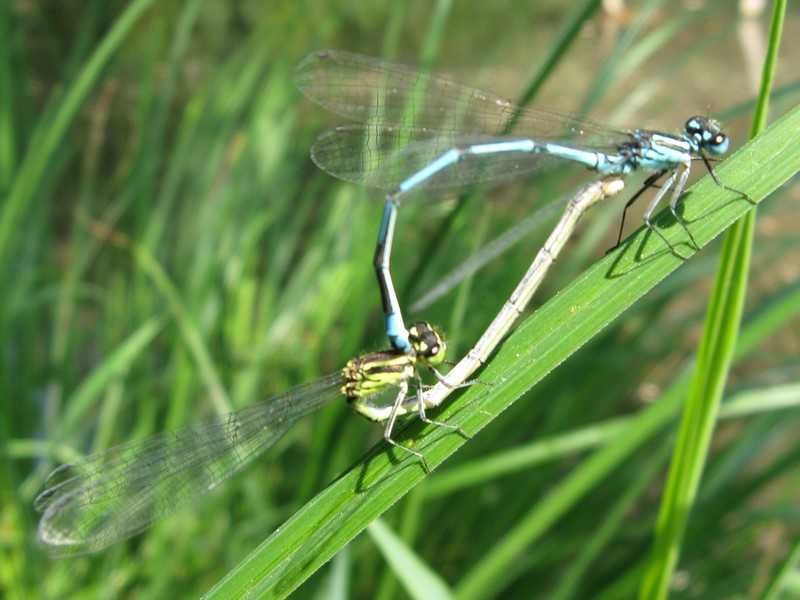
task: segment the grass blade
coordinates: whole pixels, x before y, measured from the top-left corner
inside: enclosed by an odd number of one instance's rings
[[[437,418],[458,423],[472,436],[677,267],[683,264],[642,229],[622,247],[594,264],[567,288],[528,319],[513,333],[479,377],[494,384],[490,386],[472,386],[440,412]],[[425,476],[418,463],[379,445],[314,498],[211,590],[206,598],[234,598],[247,589],[255,597],[286,596]],[[799,106],[727,160],[719,169],[719,177],[732,187],[744,187],[758,203],[800,170],[800,110]],[[707,176],[689,191],[684,214],[699,244],[704,245],[753,208],[748,202],[720,189]],[[427,428],[423,437],[421,423],[413,422],[397,430],[397,440],[420,439],[415,448],[423,452],[432,466],[436,466],[467,441],[445,431]],[[459,593],[481,578],[477,576],[461,582]],[[667,411],[669,402],[663,401],[656,406],[664,406]]]

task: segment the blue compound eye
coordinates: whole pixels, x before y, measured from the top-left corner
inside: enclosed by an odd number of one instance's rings
[[[698,147],[704,149],[710,154],[715,156],[723,154],[727,152],[729,147],[729,140],[726,135],[722,132],[718,122],[709,120],[703,117],[697,116],[690,118],[686,123],[685,128],[686,134],[695,141]]]
[[[718,131],[712,136],[710,140],[705,143],[704,146],[711,155],[720,155],[726,153],[729,147],[729,140],[726,135]]]

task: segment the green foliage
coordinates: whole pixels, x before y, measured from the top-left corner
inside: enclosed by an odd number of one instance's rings
[[[32,501],[52,467],[78,456],[253,402],[341,367],[349,357],[385,345],[371,261],[380,209],[365,191],[320,174],[307,157],[310,143],[333,119],[301,98],[290,82],[293,65],[310,50],[335,46],[415,62],[509,95],[538,90],[537,103],[578,108],[591,96],[594,114],[623,126],[678,128],[689,115],[748,101],[729,3],[712,2],[699,11],[672,13],[668,3],[633,5],[629,27],[593,12],[588,0],[564,15],[558,3],[372,3],[157,3],[137,2],[52,8],[7,3],[0,13],[0,283],[0,566],[0,589],[6,598],[191,597],[239,597],[249,590],[269,596],[388,597],[431,593],[469,597],[632,597],[639,588],[651,549],[665,478],[720,250],[714,238],[753,207],[704,178],[687,194],[682,213],[704,250],[682,264],[641,229],[605,258],[623,200],[596,209],[550,275],[536,305],[562,290],[524,322],[478,375],[482,382],[457,393],[435,417],[460,424],[473,439],[410,421],[396,435],[423,452],[436,471],[426,476],[417,461],[380,442],[380,429],[353,416],[343,402],[301,422],[261,460],[212,495],[140,536],[100,554],[52,561],[36,544]],[[683,542],[673,596],[715,598],[791,590],[787,548],[796,544],[798,437],[796,334],[798,320],[796,176],[800,161],[797,89],[780,82],[772,113],[788,115],[718,167],[725,184],[745,190],[760,204],[745,314],[722,407]],[[543,203],[578,186],[587,174],[578,168],[463,200],[408,204],[401,213],[393,269],[402,300],[409,302],[477,248]],[[544,228],[419,316],[444,325],[454,360],[470,347],[507,297],[543,240]],[[749,113],[743,109],[723,114],[736,147],[741,146]],[[683,234],[667,214],[656,221],[677,242]],[[355,537],[379,515],[368,536]]]

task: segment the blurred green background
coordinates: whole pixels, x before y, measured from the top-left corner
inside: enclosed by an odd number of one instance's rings
[[[0,169],[3,203],[0,224],[0,462],[0,589],[7,598],[191,598],[206,592],[299,508],[380,440],[381,428],[354,417],[343,402],[301,422],[264,458],[204,500],[138,537],[96,555],[52,561],[35,544],[36,517],[30,505],[51,468],[79,456],[255,401],[339,368],[352,356],[386,346],[371,262],[381,209],[380,194],[332,179],[315,168],[307,151],[318,133],[341,121],[300,96],[291,83],[292,68],[307,52],[331,46],[416,64],[513,98],[535,95],[534,103],[587,114],[620,127],[652,127],[676,133],[691,114],[709,114],[723,120],[736,148],[745,141],[764,48],[768,16],[741,17],[735,2],[632,2],[615,11],[596,2],[201,2],[3,3]],[[440,576],[454,586],[563,479],[593,445],[569,441],[576,431],[588,431],[659,400],[695,353],[719,248],[715,242],[660,285],[427,478],[383,517]],[[674,597],[759,597],[798,532],[800,411],[775,409],[722,421],[689,529]],[[650,542],[674,430],[670,428],[593,489],[551,530],[511,562],[493,589],[503,598],[629,597],[636,590]],[[412,203],[402,208],[392,266],[400,298],[409,304],[448,271],[534,209],[586,181],[585,170],[569,169],[463,200]],[[761,206],[745,324],[768,320],[800,288],[797,178]],[[545,237],[547,224],[420,315],[445,327],[453,360],[469,349],[507,297]],[[737,361],[728,394],[764,401],[785,393],[789,404],[799,401],[799,308],[782,311],[779,330]],[[362,535],[298,589],[297,597],[407,598],[370,536]],[[539,306],[614,243],[622,201],[595,210],[533,302]],[[799,102],[797,67],[800,11],[790,6],[771,114],[779,116]],[[551,441],[536,456],[475,482],[446,476],[469,472],[472,462],[544,439]]]

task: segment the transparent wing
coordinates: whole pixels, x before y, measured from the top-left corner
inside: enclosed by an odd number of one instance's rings
[[[492,136],[472,134],[457,134],[432,130],[376,126],[346,125],[323,132],[312,145],[311,156],[318,167],[333,176],[370,187],[388,190],[396,189],[399,184],[453,148],[466,148],[475,144],[521,139],[517,136]],[[504,152],[485,155],[465,155],[457,162],[444,169],[418,188],[441,190],[455,189],[475,184],[495,185],[553,167],[566,161],[548,155],[519,152]]]
[[[307,55],[296,67],[294,78],[296,85],[309,98],[332,112],[361,123],[377,123],[412,129],[432,129],[441,132],[458,132],[470,134],[502,135],[511,132],[516,136],[547,140],[583,138],[583,143],[605,147],[617,145],[629,139],[629,134],[590,120],[554,110],[521,108],[506,98],[434,75],[421,73],[407,66],[368,56],[337,50],[324,50]]]
[[[43,514],[39,526],[39,535],[52,554],[71,554],[96,551],[141,532],[160,520],[213,489],[240,470],[276,442],[297,419],[342,396],[340,389],[342,377],[339,372],[226,415],[219,415],[184,428],[164,432],[90,456],[58,468],[51,473],[46,483],[47,487],[35,500],[34,507]]]
[[[486,245],[478,252],[457,266],[438,280],[436,284],[424,290],[423,295],[410,305],[409,312],[413,314],[422,312],[450,292],[460,283],[480,270],[493,260],[499,257],[524,238],[531,238],[531,234],[536,228],[548,223],[553,216],[564,207],[569,198],[563,197],[539,209],[506,231]]]

